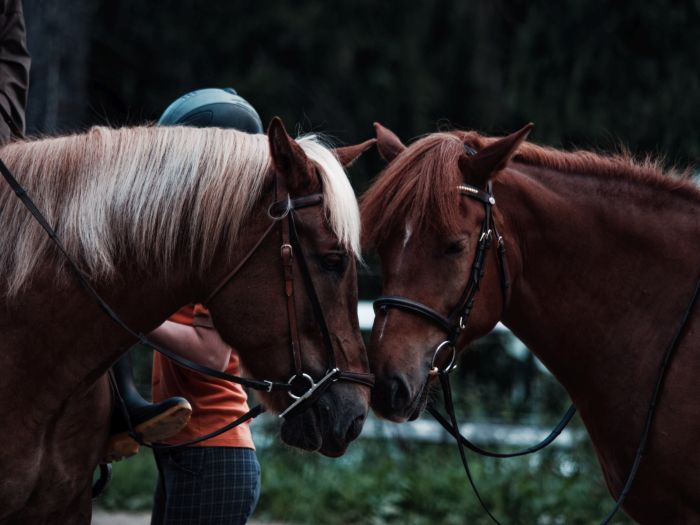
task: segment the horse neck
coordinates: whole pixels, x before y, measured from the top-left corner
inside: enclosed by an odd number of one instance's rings
[[[41,271],[28,288],[20,293],[15,304],[8,312],[12,327],[3,327],[8,359],[23,372],[13,377],[25,386],[34,378],[41,380],[41,388],[34,396],[45,397],[44,407],[50,410],[52,406],[58,409],[67,398],[93,384],[119,356],[135,343],[135,338],[112,321],[106,314],[88,295],[81,285],[71,276],[68,283],[56,284],[53,271]],[[144,333],[154,328],[180,305],[186,303],[187,292],[184,286],[167,287],[150,279],[136,278],[125,272],[116,282],[96,286],[98,292],[120,318],[136,333]],[[26,375],[31,370],[31,376]]]
[[[540,358],[565,386],[578,405],[582,405],[594,389],[603,397],[620,387],[634,386],[635,382],[650,386],[665,347],[676,330],[697,278],[697,262],[693,248],[677,240],[698,237],[700,226],[694,217],[697,201],[648,186],[643,183],[615,177],[564,174],[541,168],[517,165],[517,169],[509,170],[496,180],[495,191],[507,241],[512,240],[511,274],[513,278],[512,297],[504,321]]]
[[[74,275],[68,275],[67,282],[57,281],[52,266],[56,260],[43,264],[29,287],[22,291],[6,316],[9,325],[14,327],[8,335],[14,365],[23,370],[33,370],[33,377],[41,377],[46,397],[45,405],[60,405],[65,398],[91,385],[130,347],[137,341],[134,335],[118,325],[91,298]],[[159,279],[157,269],[140,267],[128,261],[118,264],[117,277],[102,283],[93,283],[96,289],[109,306],[133,332],[146,334],[158,326],[180,307],[193,302],[202,302],[211,289],[254,244],[269,221],[261,205],[233,245],[222,246],[215,256],[209,271],[199,277],[185,254],[175,258],[167,279]],[[18,373],[19,380],[26,375]]]

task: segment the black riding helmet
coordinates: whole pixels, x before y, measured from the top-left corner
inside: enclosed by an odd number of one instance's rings
[[[256,110],[232,88],[207,88],[190,92],[182,96],[169,105],[160,118],[157,124],[161,126],[166,125],[180,125],[196,127],[210,127],[231,128],[254,134],[263,132],[262,122]]]

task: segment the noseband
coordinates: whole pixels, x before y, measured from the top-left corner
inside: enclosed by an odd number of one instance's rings
[[[465,184],[458,186],[461,195],[483,203],[485,214],[481,226],[479,238],[474,259],[468,281],[457,304],[447,316],[420,302],[401,296],[381,296],[373,302],[375,311],[387,312],[389,308],[396,308],[419,316],[438,326],[447,334],[447,338],[436,347],[431,362],[431,375],[442,371],[449,372],[454,368],[457,342],[461,333],[467,326],[481,282],[485,272],[485,258],[491,246],[493,235],[497,238],[498,259],[503,311],[507,305],[509,285],[505,260],[505,246],[503,238],[497,231],[493,218],[492,209],[496,202],[492,192],[492,184],[490,180],[485,191],[474,186]],[[449,363],[441,369],[436,364],[440,359],[440,355],[446,351],[451,351]]]

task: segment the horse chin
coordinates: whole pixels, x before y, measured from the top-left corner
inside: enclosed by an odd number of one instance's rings
[[[409,421],[413,421],[419,418],[425,410],[427,405],[429,394],[429,382],[426,380],[421,389],[411,404],[409,408],[409,414],[407,420]]]
[[[430,390],[429,381],[426,379],[419,389],[412,401],[399,410],[395,409],[387,408],[377,402],[373,403],[373,409],[376,415],[381,418],[396,423],[403,423],[409,421],[413,421],[419,418],[426,408]]]
[[[339,457],[345,453],[350,443],[360,435],[366,417],[367,409],[366,405],[359,403],[344,406],[342,413],[336,406],[337,401],[332,394],[323,397],[314,405],[299,413],[284,420],[281,429],[281,440],[289,445],[312,452],[317,452],[330,457]],[[344,416],[340,421],[336,418],[340,412]]]

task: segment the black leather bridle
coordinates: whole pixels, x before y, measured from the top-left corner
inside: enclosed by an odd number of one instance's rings
[[[454,368],[456,353],[456,346],[460,335],[467,325],[485,272],[486,257],[492,244],[492,237],[497,237],[498,264],[502,296],[502,311],[507,306],[509,285],[505,257],[505,244],[503,238],[498,232],[494,223],[492,209],[496,202],[492,192],[492,185],[489,180],[486,191],[471,185],[463,184],[458,186],[459,194],[483,203],[485,213],[473,262],[468,281],[455,307],[446,316],[423,303],[401,296],[381,296],[374,301],[374,309],[385,313],[390,308],[396,308],[419,316],[440,327],[448,337],[436,347],[431,363],[431,373],[435,374],[442,370],[449,372]],[[448,364],[440,369],[437,365],[440,355],[447,349],[452,350]]]
[[[292,199],[288,192],[283,200],[276,200],[283,189],[282,179],[278,175],[275,182],[275,202],[268,208],[268,216],[273,220],[249,252],[230,273],[226,275],[208,296],[204,304],[209,304],[229,283],[255,252],[277,223],[280,225],[281,235],[280,255],[283,267],[291,360],[294,373],[286,383],[277,383],[270,381],[264,381],[268,386],[267,391],[277,390],[285,390],[294,401],[278,417],[283,418],[299,413],[312,404],[336,381],[354,382],[371,388],[374,384],[374,374],[339,370],[337,366],[334,349],[328,327],[298,235],[295,219],[295,210],[322,205],[323,195],[319,193]],[[320,330],[327,360],[327,368],[323,377],[316,381],[302,369],[302,349],[299,333],[294,290],[294,262],[296,258],[307,295]]]
[[[293,374],[287,382],[251,379],[232,375],[200,365],[148,340],[146,336],[131,329],[102,298],[91,284],[89,280],[66,250],[54,230],[1,159],[0,173],[20,200],[45,231],[67,261],[78,280],[90,297],[112,321],[144,345],[151,347],[180,365],[206,375],[233,382],[252,389],[269,392],[286,392],[295,400],[278,417],[288,418],[308,408],[336,381],[354,382],[371,388],[374,383],[374,374],[339,370],[336,364],[335,354],[330,335],[296,229],[295,220],[295,210],[322,204],[322,194],[315,194],[294,199],[286,192],[284,200],[277,200],[278,193],[284,188],[280,173],[275,173],[275,201],[267,210],[272,222],[239,263],[210,294],[204,303],[209,303],[233,278],[250,259],[275,226],[280,225],[282,244],[280,248],[280,254],[284,270],[285,290],[291,344],[290,349],[293,365]],[[327,358],[328,369],[323,377],[316,381],[308,374],[303,372],[294,295],[293,270],[294,258],[298,261],[307,294],[320,329]],[[125,404],[114,384],[114,377],[110,374],[113,389],[128,427],[129,434],[141,445],[162,448],[174,448],[192,445],[219,435],[255,417],[266,410],[262,405],[255,406],[250,411],[218,430],[185,443],[174,445],[145,444],[132,426]]]

